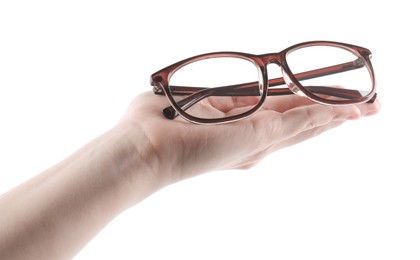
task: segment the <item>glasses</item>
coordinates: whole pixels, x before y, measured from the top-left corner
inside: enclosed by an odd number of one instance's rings
[[[236,52],[219,52],[203,54],[186,59],[171,65],[151,75],[151,83],[155,94],[167,96],[171,105],[163,109],[163,115],[169,119],[173,119],[180,115],[189,122],[201,124],[215,124],[231,122],[246,118],[259,110],[268,96],[274,96],[294,94],[308,98],[313,101],[325,105],[345,105],[363,103],[367,102],[372,103],[376,99],[375,78],[371,62],[371,52],[365,48],[349,44],[327,41],[312,41],[294,45],[278,53],[258,55]],[[269,78],[268,69],[269,64],[276,64],[281,70],[281,76]]]

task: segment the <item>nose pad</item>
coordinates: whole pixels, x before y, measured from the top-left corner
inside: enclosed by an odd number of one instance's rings
[[[259,92],[260,96],[262,96],[264,92],[264,84],[260,83],[259,84]]]
[[[301,96],[305,96],[305,95],[297,85],[293,82],[285,71],[283,67],[281,68],[284,80],[288,88],[295,94]]]

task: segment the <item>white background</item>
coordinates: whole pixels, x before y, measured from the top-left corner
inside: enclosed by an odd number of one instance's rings
[[[420,259],[420,203],[419,130],[419,67],[418,12],[412,1],[378,1],[320,1],[100,1],[5,1],[0,2],[0,194],[59,161],[96,136],[110,128],[118,120],[133,97],[139,93],[150,90],[149,75],[164,66],[196,54],[224,50],[257,53],[277,52],[295,43],[310,40],[335,40],[368,47],[373,53],[373,61],[378,80],[378,91],[383,107],[379,115],[351,122],[311,140],[271,155],[251,170],[212,173],[170,186],[123,213],[101,232],[75,259]]]

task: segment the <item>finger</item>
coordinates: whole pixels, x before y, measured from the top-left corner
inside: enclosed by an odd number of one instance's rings
[[[381,107],[381,103],[379,99],[376,99],[375,102],[371,103],[365,103],[357,105],[360,111],[360,116],[370,116],[378,113]]]
[[[317,136],[344,123],[348,119],[355,119],[370,113],[376,113],[380,107],[379,103],[375,105],[369,104],[342,106],[326,106],[314,104],[313,105],[297,107],[284,113],[280,113],[270,110],[263,111],[247,120],[238,123],[246,123],[247,126],[251,126],[254,131],[252,140],[256,140],[252,146],[252,152],[246,156],[241,158],[237,161],[231,161],[229,168],[243,169],[247,169],[256,165],[268,154],[280,149],[296,144]]]
[[[279,112],[284,112],[290,109],[297,107],[314,104],[314,102],[309,99],[308,98],[296,95],[290,95],[286,96],[268,96],[263,106],[263,109],[269,110],[273,110]]]
[[[270,148],[272,152],[273,151],[288,147],[302,142],[317,136],[327,131],[337,127],[341,125],[346,121],[343,120],[340,120],[336,121],[332,121],[329,123],[325,125],[319,126],[300,133],[293,137],[283,141],[277,143]]]
[[[262,149],[256,149],[253,153],[246,157],[241,159],[239,162],[235,162],[230,168],[243,169],[247,169],[252,167],[256,165],[264,158],[269,154],[286,147],[291,146],[317,136],[329,130],[339,126],[346,121],[341,120],[339,121],[332,121],[328,124],[313,128],[304,132],[300,133],[295,136],[291,138],[273,143],[269,145]]]
[[[298,134],[317,127],[325,125],[336,120],[343,120],[355,118],[359,118],[361,113],[358,107],[353,105],[345,106],[327,106],[314,104],[307,106],[303,106],[292,109],[280,114],[274,122],[276,131],[272,132],[278,136],[283,136],[284,139],[292,137]]]

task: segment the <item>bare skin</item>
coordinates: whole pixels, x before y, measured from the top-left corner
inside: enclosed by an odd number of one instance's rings
[[[180,118],[173,120],[165,119],[161,114],[162,108],[168,105],[166,98],[147,92],[136,97],[119,122],[111,129],[86,145],[69,157],[0,197],[0,259],[71,259],[104,227],[114,218],[128,208],[135,205],[151,194],[170,184],[211,171],[226,169],[244,169],[254,166],[269,153],[303,141],[316,136],[323,132],[338,126],[348,120],[377,113],[380,108],[379,103],[334,107],[315,104],[301,97],[293,96],[269,98],[263,108],[248,119],[228,124],[204,126],[191,124]]]

